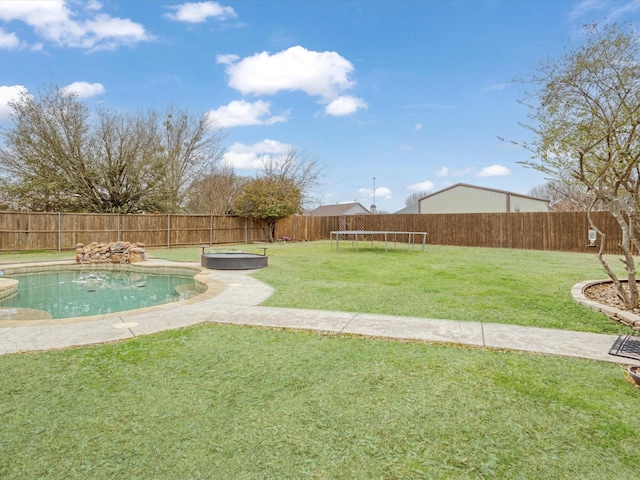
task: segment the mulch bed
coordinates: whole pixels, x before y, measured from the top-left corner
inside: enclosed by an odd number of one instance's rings
[[[615,285],[610,282],[606,282],[587,287],[584,291],[585,296],[590,300],[594,301],[601,304],[610,306],[621,309],[624,309],[624,305],[618,295],[618,291]],[[637,308],[632,311],[635,313],[640,313],[640,309]],[[628,290],[627,285],[623,283],[623,289]]]

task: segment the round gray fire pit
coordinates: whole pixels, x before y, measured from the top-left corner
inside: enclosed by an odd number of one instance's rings
[[[203,268],[222,270],[238,270],[257,269],[267,267],[268,263],[268,257],[264,255],[248,253],[240,253],[231,252],[227,253],[208,253],[201,255],[201,264]]]

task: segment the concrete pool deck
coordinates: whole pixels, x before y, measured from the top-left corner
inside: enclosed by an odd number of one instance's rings
[[[273,292],[272,288],[249,275],[253,271],[203,270],[197,277],[210,287],[205,293],[184,301],[129,312],[82,318],[36,322],[27,324],[0,322],[0,354],[56,349],[122,340],[165,330],[185,327],[206,322],[281,328],[429,342],[457,344],[482,348],[510,350],[581,358],[638,366],[640,362],[607,354],[619,335],[610,335],[469,321],[444,320],[346,312],[284,308],[260,306]],[[149,264],[168,267],[173,263],[153,260]],[[181,266],[199,267],[195,264],[181,264]]]

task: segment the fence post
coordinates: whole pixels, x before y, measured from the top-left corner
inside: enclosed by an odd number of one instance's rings
[[[512,218],[509,211],[505,215],[505,236],[503,244],[503,248],[512,248],[512,238],[513,236],[511,220]]]
[[[360,225],[371,229],[411,231],[417,230],[429,232],[431,242],[439,244],[499,247],[562,251],[584,251],[586,231],[588,227],[585,212],[532,213],[525,215],[513,212],[456,215],[454,220],[439,214],[416,214],[363,217],[366,223]],[[0,250],[23,250],[34,247],[29,242],[30,238],[43,248],[61,252],[63,245],[87,236],[101,234],[105,231],[91,227],[90,215],[84,214],[64,213],[70,225],[65,224],[65,232],[69,233],[69,238],[63,238],[62,212],[20,212],[2,211],[0,215]],[[357,229],[355,218],[342,216],[310,217],[296,217],[283,223],[289,230],[289,236],[306,240],[325,240],[332,230]],[[238,243],[238,228],[242,229],[240,242],[248,243],[248,217],[240,228],[241,216],[226,217],[210,214],[210,243],[215,245],[218,229],[222,243]],[[123,232],[148,235],[154,246],[161,246],[160,234],[162,229],[159,218],[162,214],[153,214],[152,227],[142,229],[141,223],[151,220],[142,215],[117,214],[117,240],[122,241]],[[616,220],[607,212],[594,212],[594,218],[609,235],[605,254],[619,255],[620,232]],[[171,248],[171,214],[165,214],[167,219],[165,246]],[[176,229],[178,243],[183,240],[179,235],[190,228],[189,224],[184,226],[180,215]],[[479,222],[491,223],[493,230],[483,230],[483,236],[474,231]],[[260,222],[252,221],[252,240],[260,237]],[[51,230],[51,215],[57,215],[56,231]],[[113,220],[113,213],[94,215],[102,220],[107,215]],[[520,240],[520,235],[528,235],[532,238]],[[195,245],[201,245],[202,238],[198,237]],[[55,233],[57,238],[52,242],[50,236]],[[113,234],[112,225],[108,230],[109,235]],[[123,217],[127,222],[123,229]],[[46,229],[40,226],[45,221]]]
[[[58,212],[58,252],[61,252],[61,212]]]
[[[213,245],[213,215],[211,212],[210,217],[210,240],[209,244],[210,246]]]

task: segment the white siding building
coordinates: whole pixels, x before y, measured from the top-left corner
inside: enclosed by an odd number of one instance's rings
[[[511,192],[459,183],[419,199],[419,213],[425,214],[460,213],[480,213],[533,212],[549,212],[549,201]]]

